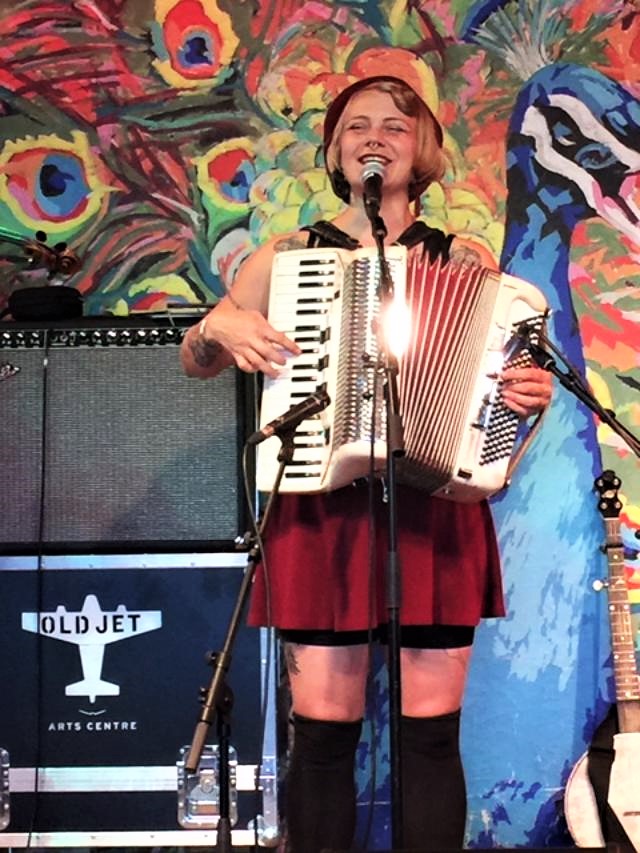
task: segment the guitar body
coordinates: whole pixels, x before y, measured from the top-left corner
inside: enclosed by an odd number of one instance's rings
[[[586,751],[575,765],[568,779],[564,797],[564,808],[568,829],[577,846],[594,848],[606,846],[603,836],[596,796],[588,775],[588,754]]]

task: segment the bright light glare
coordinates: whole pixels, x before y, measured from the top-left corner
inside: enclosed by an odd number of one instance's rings
[[[403,299],[395,296],[384,310],[381,319],[381,325],[383,340],[386,346],[396,359],[400,359],[409,345],[411,330],[411,317],[409,308]]]

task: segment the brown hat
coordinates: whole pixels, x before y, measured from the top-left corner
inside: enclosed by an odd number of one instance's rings
[[[376,83],[385,82],[398,83],[412,90],[423,104],[428,114],[432,119],[438,145],[442,148],[443,142],[443,130],[435,116],[422,97],[404,80],[395,76],[379,75],[365,78],[357,81],[350,85],[338,94],[329,106],[325,116],[323,134],[323,152],[326,160],[327,151],[331,142],[335,128],[349,100],[359,91]],[[350,193],[350,186],[340,171],[329,172],[329,177],[334,191],[343,201],[348,201]]]

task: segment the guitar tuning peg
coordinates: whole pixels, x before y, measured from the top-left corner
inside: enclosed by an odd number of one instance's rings
[[[608,580],[597,579],[592,582],[592,587],[594,591],[599,592],[608,587],[609,584]]]

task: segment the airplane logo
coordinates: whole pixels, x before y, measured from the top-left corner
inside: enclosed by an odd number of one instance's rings
[[[69,611],[60,604],[55,611],[22,613],[22,628],[27,631],[74,644],[79,647],[83,676],[82,680],[65,686],[65,696],[88,696],[91,703],[95,703],[97,696],[117,696],[120,692],[120,685],[101,679],[105,645],[159,629],[162,624],[162,611],[128,611],[124,605],[119,605],[115,611],[103,611],[95,595],[87,595],[80,611]]]

